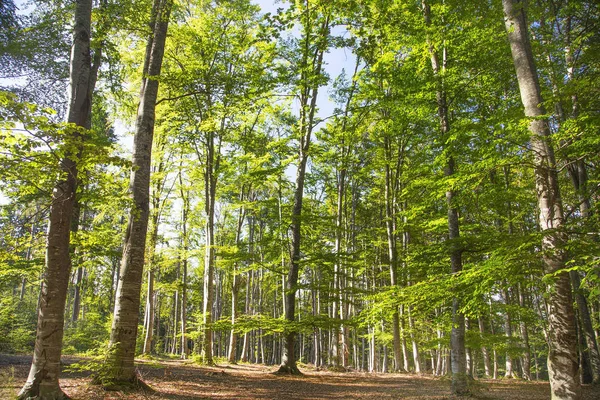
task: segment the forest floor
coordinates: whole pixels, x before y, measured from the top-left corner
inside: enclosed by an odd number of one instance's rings
[[[450,383],[448,379],[406,374],[372,374],[356,372],[337,373],[317,370],[309,367],[303,369],[304,375],[300,377],[275,375],[276,367],[272,366],[242,364],[238,365],[220,364],[215,367],[198,366],[187,360],[139,360],[138,367],[140,377],[154,389],[153,393],[105,391],[100,387],[92,384],[88,373],[64,371],[61,378],[61,387],[72,399],[89,400],[111,399],[148,400],[168,399],[177,400],[208,399],[246,400],[265,399],[426,399],[431,400],[450,399]],[[527,382],[516,380],[477,380],[472,384],[475,399],[503,400],[512,399],[545,400],[549,398],[549,384],[545,382]],[[31,357],[0,355],[0,399],[12,399],[27,379]],[[583,386],[583,400],[600,399],[600,387]],[[64,364],[68,365],[83,360],[76,357],[63,357]]]

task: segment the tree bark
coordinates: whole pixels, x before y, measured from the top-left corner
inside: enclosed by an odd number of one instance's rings
[[[231,320],[232,328],[230,334],[230,339],[228,355],[228,362],[234,364],[236,363],[237,338],[237,334],[235,331],[235,325],[237,317],[237,312],[239,293],[240,282],[239,281],[239,275],[237,271],[237,261],[233,264],[231,300],[232,301]],[[236,234],[236,245],[239,251],[241,244],[241,233],[244,221],[245,215],[244,207],[240,207],[238,213],[238,218]],[[239,198],[240,202],[244,202],[244,187],[242,184],[242,187]],[[250,242],[254,239],[250,238]],[[252,236],[252,231],[249,235]]]
[[[485,377],[487,378],[491,377],[490,370],[491,372],[489,354],[487,346],[483,345],[482,346],[481,348],[484,365],[484,369]],[[480,317],[478,317],[478,322],[480,334],[480,337],[483,341],[485,333],[485,324],[483,319],[480,315]]]
[[[74,292],[73,297],[73,306],[71,314],[71,322],[75,322],[79,319],[81,299],[81,290],[83,282],[83,267],[79,266],[76,271],[75,276],[75,281],[73,285]],[[71,222],[71,233],[76,235],[79,230],[80,221],[81,217],[81,206],[76,196],[73,209],[73,214]],[[71,249],[73,255],[75,253],[75,249]],[[67,311],[69,308],[67,305]],[[85,219],[85,216],[82,217]]]
[[[209,365],[213,365],[213,342],[211,325],[213,320],[213,311],[215,291],[213,282],[215,278],[215,244],[214,231],[215,225],[214,221],[215,213],[216,185],[217,178],[215,168],[215,143],[214,132],[209,132],[207,140],[205,175],[205,211],[207,219],[206,224],[205,247],[203,300],[204,328],[204,336],[202,350],[202,354],[204,362]]]
[[[503,0],[505,23],[525,114],[530,120],[529,124],[531,148],[533,155],[535,180],[539,212],[539,224],[544,235],[542,243],[542,258],[545,274],[553,276],[549,289],[549,347],[548,364],[552,399],[580,399],[580,386],[578,380],[577,341],[569,275],[565,270],[565,245],[567,238],[563,230],[563,212],[553,147],[550,142],[550,129],[544,117],[545,112],[536,68],[528,35],[524,4],[521,0]]]
[[[70,230],[77,185],[77,165],[75,159],[79,156],[71,151],[60,161],[61,176],[53,189],[49,219],[44,271],[38,310],[38,319],[33,359],[28,378],[18,395],[19,399],[67,399],[68,397],[60,388],[58,380],[60,372],[60,360],[62,348],[65,306],[68,283],[71,270],[70,245]],[[90,46],[92,0],[78,0],[75,10],[72,49],[70,63],[70,90],[67,122],[89,130],[92,99],[95,81],[92,77]],[[69,134],[74,139],[80,138],[80,133],[74,129]]]
[[[510,301],[508,289],[503,289],[503,295],[506,307],[505,306],[504,319],[504,328],[506,340],[506,344],[507,348],[505,355],[505,378],[509,379],[514,378],[513,369],[512,357],[510,352],[512,344],[512,319],[509,310]]]
[[[460,311],[460,300],[456,294],[452,300],[452,320],[450,361],[452,374],[452,393],[456,395],[469,395],[469,390],[467,380],[465,338],[465,325],[464,316]],[[429,38],[427,39],[433,73],[437,82],[436,99],[442,141],[447,140],[450,129],[450,122],[448,114],[448,105],[444,86],[443,75],[446,68],[446,51],[444,47],[441,63],[437,53]],[[462,251],[459,241],[460,234],[458,209],[455,203],[456,194],[453,189],[448,189],[446,193],[448,232],[448,237],[450,250],[451,272],[454,274],[462,271]],[[444,170],[444,175],[451,178],[455,173],[455,161],[450,150]],[[422,0],[423,11],[426,25],[431,26],[430,8],[426,0]]]
[[[392,185],[391,169],[389,164],[391,156],[389,138],[385,137],[386,157],[388,161],[385,168],[386,174],[385,199],[386,197],[386,228],[388,243],[388,250],[390,277],[390,284],[394,287],[398,284],[397,273],[397,246],[395,233],[396,229],[394,221],[395,217],[393,210]],[[406,362],[401,363],[401,357],[402,351],[401,347],[400,326],[399,312],[396,307],[393,312],[392,326],[393,336],[393,348],[395,367],[396,370],[401,370],[401,365],[403,370],[407,370]]]
[[[414,371],[415,373],[420,374],[421,372],[421,368],[420,353],[415,333],[415,328],[413,319],[411,311],[411,306],[408,309],[408,318],[412,348],[413,357]]]
[[[600,356],[593,328],[590,312],[586,298],[582,292],[581,285],[581,279],[577,271],[571,271],[570,276],[574,290],[581,329],[581,335],[584,337],[585,347],[584,351],[586,351],[590,362],[592,377],[592,382],[582,382],[584,383],[589,383],[600,384]]]
[[[110,387],[130,386],[138,383],[135,371],[134,360],[138,321],[141,285],[144,262],[149,213],[149,198],[151,154],[154,130],[156,102],[168,25],[173,0],[156,0],[156,17],[152,29],[152,35],[146,50],[147,68],[144,72],[137,117],[130,185],[130,191],[133,201],[125,237],[110,340],[111,355],[106,362],[108,379],[104,384]]]
[[[300,252],[301,246],[301,225],[304,185],[312,133],[314,126],[314,121],[318,92],[320,86],[319,79],[322,73],[323,59],[326,47],[329,30],[329,17],[323,17],[323,21],[320,26],[317,38],[316,49],[311,57],[310,41],[313,28],[308,17],[312,12],[306,3],[305,15],[306,13],[303,55],[301,78],[300,114],[299,131],[301,135],[291,222],[291,244],[290,265],[285,287],[285,318],[287,323],[291,325],[295,322],[295,303],[301,256]],[[296,332],[289,326],[283,334],[283,348],[282,361],[278,373],[295,374],[301,374],[296,364],[295,349]]]
[[[153,348],[152,344],[153,340],[154,324],[155,304],[154,279],[154,265],[150,265],[147,274],[147,290],[146,305],[145,309],[146,311],[146,315],[144,327],[145,329],[144,342],[142,352],[144,354],[149,354],[153,352]]]
[[[529,340],[529,335],[527,323],[524,319],[523,315],[520,316],[519,325],[521,333],[523,351],[522,356],[522,378],[526,380],[532,380],[531,375],[531,352]],[[524,310],[526,306],[525,301],[525,292],[524,294],[523,289],[520,284],[518,287],[519,303],[521,310]]]
[[[180,171],[179,176],[180,192],[183,204],[182,207],[182,218],[181,222],[182,228],[181,233],[182,257],[182,277],[181,300],[181,359],[187,359],[189,352],[188,343],[186,335],[187,313],[187,281],[188,259],[189,242],[187,229],[189,209],[189,194],[186,194],[183,185],[183,181],[182,172]]]

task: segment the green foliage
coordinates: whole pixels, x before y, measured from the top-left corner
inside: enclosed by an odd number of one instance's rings
[[[112,369],[106,361],[109,357],[114,357],[114,348],[109,346],[108,342],[104,342],[103,344],[87,352],[88,357],[85,359],[79,362],[71,364],[66,368],[67,371],[76,372],[88,372],[92,374],[93,382],[104,387],[109,387],[114,384],[115,374]]]
[[[108,341],[110,330],[110,321],[96,312],[87,312],[84,318],[68,326],[64,331],[63,346],[63,354],[78,354],[94,352],[95,350],[103,347]]]
[[[146,264],[155,271],[155,352],[170,352],[180,340],[181,293],[186,289],[187,337],[198,346],[208,327],[223,345],[232,331],[262,345],[270,361],[282,335],[292,331],[302,336],[304,360],[314,361],[314,336],[323,338],[322,356],[329,353],[334,333],[344,329],[350,350],[381,352],[382,346],[393,347],[393,315],[401,310],[404,340],[414,341],[422,353],[449,349],[453,298],[460,300],[460,311],[468,319],[467,346],[476,354],[484,346],[501,360],[522,355],[525,345],[516,328],[526,323],[531,351],[536,353],[541,370],[545,370],[547,312],[543,303],[546,289],[541,267],[541,244],[527,120],[523,114],[498,2],[431,1],[431,22],[425,23],[421,1],[360,1],[286,2],[277,13],[263,15],[250,0],[178,2],[173,13],[160,85],[150,193],[152,222]],[[72,234],[73,268],[82,271],[80,320],[65,325],[64,353],[92,352],[97,357],[85,368],[98,371],[100,383],[112,375],[101,366],[110,353],[100,345],[107,340],[129,203],[126,197],[130,164],[125,155],[122,129],[131,130],[136,109],[151,2],[111,1],[94,10],[94,55],[102,47],[103,58],[89,132],[60,122],[65,90],[35,77],[49,77],[64,85],[68,48],[67,31],[73,4],[39,2],[31,16],[16,22],[10,7],[0,17],[12,19],[9,29],[15,40],[7,44],[0,35],[0,73],[32,71],[32,86],[0,93],[0,336],[0,352],[30,352],[39,280],[43,270],[45,221],[51,192],[61,173],[59,159],[75,155],[81,168],[78,200],[81,211],[78,230]],[[585,0],[549,10],[544,2],[528,3],[534,49],[557,161],[565,218],[567,267],[582,277],[581,293],[593,302],[600,296],[598,273],[599,176],[598,29],[597,7]],[[295,322],[284,320],[283,289],[289,268],[296,165],[307,131],[312,131],[302,210],[302,239]],[[202,326],[209,178],[215,187],[215,286],[214,323]],[[448,207],[458,211],[461,237],[448,240]],[[357,71],[333,76],[334,63],[344,51]],[[439,93],[444,92],[450,129],[440,130]],[[450,253],[458,248],[462,256],[462,272],[450,274]],[[310,105],[311,89],[329,93],[333,106],[328,108],[321,95]],[[583,165],[580,186],[573,185],[574,167]],[[327,67],[317,71],[318,53],[324,48]],[[431,64],[432,51],[444,63],[435,74]],[[571,72],[565,57],[566,47],[576,54]],[[141,352],[145,327],[138,327],[137,353]],[[513,336],[506,337],[505,316],[512,319]],[[238,309],[232,310],[232,291],[238,290]],[[396,285],[391,284],[390,266],[397,269]],[[307,124],[313,104],[317,108],[311,127]],[[390,242],[396,246],[396,259],[391,261]],[[452,175],[445,171],[451,159],[455,163]],[[184,288],[183,265],[188,269]]]
[[[5,353],[28,353],[32,351],[34,343],[36,318],[35,311],[29,304],[14,297],[4,296],[0,300],[0,352]]]

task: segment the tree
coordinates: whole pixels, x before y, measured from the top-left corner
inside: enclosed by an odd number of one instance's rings
[[[465,322],[464,315],[460,309],[460,299],[455,295],[452,301],[451,361],[452,377],[452,393],[459,395],[468,394],[465,348]],[[436,84],[436,99],[440,128],[441,142],[449,143],[450,124],[448,102],[444,78],[447,63],[445,43],[442,48],[443,57],[439,56],[434,44],[428,38],[428,45],[434,77]],[[460,246],[460,237],[458,208],[456,204],[456,194],[454,189],[450,188],[446,191],[448,233],[450,252],[451,270],[454,275],[462,270],[462,250]],[[453,149],[449,149],[446,164],[444,168],[444,176],[452,179],[456,169]],[[430,6],[423,0],[422,5],[426,25],[431,26]]]
[[[291,238],[290,263],[285,286],[285,319],[289,325],[284,335],[284,348],[279,373],[300,374],[296,362],[295,346],[296,334],[293,327],[296,317],[296,296],[301,259],[301,245],[302,235],[301,231],[303,199],[307,165],[312,135],[315,124],[318,91],[323,82],[323,56],[329,45],[328,40],[332,17],[326,4],[311,5],[308,0],[303,4],[298,6],[298,14],[302,28],[302,36],[299,42],[300,56],[297,67],[300,75],[297,85],[300,102],[300,114],[297,127],[298,142],[297,165],[291,220]]]
[[[92,67],[90,47],[92,4],[91,0],[79,0],[74,15],[73,42],[70,65],[70,90],[67,122],[73,125],[67,126],[69,138],[72,142],[60,162],[61,176],[54,189],[49,220],[44,277],[39,305],[38,322],[34,355],[28,379],[18,396],[22,399],[36,398],[43,399],[52,399],[67,398],[59,386],[60,360],[62,346],[65,304],[69,277],[71,268],[70,247],[70,231],[77,186],[78,169],[76,160],[81,156],[81,146],[76,142],[81,141],[86,129],[90,129],[92,97],[95,81],[94,71]]]
[[[172,4],[172,0],[155,0],[150,25],[151,29],[146,48],[140,97],[136,122],[136,130],[134,140],[134,150],[130,183],[130,191],[133,201],[128,219],[128,224],[123,247],[123,255],[119,276],[110,341],[110,355],[105,362],[106,373],[102,378],[105,385],[112,387],[138,385],[134,364],[135,347],[137,335],[141,284],[145,255],[146,239],[149,215],[149,197],[151,154],[154,129],[156,102],[168,26]]]
[[[543,235],[542,246],[544,271],[549,281],[549,345],[548,366],[553,399],[578,399],[580,395],[578,375],[576,322],[573,309],[570,280],[565,264],[565,248],[567,237],[563,229],[564,223],[563,211],[553,146],[550,140],[550,130],[546,119],[537,72],[529,40],[525,4],[519,0],[503,0],[504,17],[525,114],[528,119],[539,213],[539,224]]]

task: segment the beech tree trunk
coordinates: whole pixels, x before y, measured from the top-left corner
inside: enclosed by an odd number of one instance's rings
[[[74,291],[73,298],[73,306],[71,314],[71,322],[75,322],[79,319],[81,299],[81,287],[83,283],[83,267],[79,266],[75,273],[75,280],[72,286]],[[71,231],[73,235],[76,235],[79,230],[80,221],[81,217],[81,207],[76,196],[73,208],[73,214],[71,222]],[[71,254],[75,254],[75,249],[71,249]],[[66,310],[70,309],[69,308],[67,303],[67,305]]]
[[[166,173],[164,178],[157,181],[152,188],[151,196],[150,225],[150,236],[148,240],[146,261],[147,275],[147,289],[144,326],[145,332],[142,350],[144,354],[154,353],[153,344],[155,342],[154,335],[156,295],[154,285],[157,265],[157,261],[155,256],[158,239],[158,234],[162,211],[165,205],[168,195],[163,195],[163,191],[167,177]],[[166,144],[166,137],[160,137],[156,145],[160,158],[157,166],[151,169],[151,175],[156,174],[163,175],[165,168],[165,160],[163,154]]]
[[[333,294],[332,315],[333,319],[341,317],[342,312],[340,276],[341,266],[341,253],[343,234],[343,207],[345,188],[346,171],[344,167],[337,173],[337,205],[336,220],[335,243],[335,249],[336,261],[334,266],[333,287]],[[340,335],[341,331],[340,326],[334,323],[332,348],[333,362],[336,366],[340,366],[342,357],[341,340]],[[343,154],[346,151],[344,146],[342,150]]]
[[[581,285],[581,279],[577,271],[571,271],[570,275],[575,294],[578,313],[580,322],[581,330],[580,334],[584,337],[585,349],[590,364],[592,376],[592,382],[582,382],[584,383],[592,383],[596,384],[600,383],[600,356],[594,332],[587,300],[582,292]]]
[[[237,263],[237,261],[233,265],[232,281],[232,285],[231,302],[232,300],[231,320],[232,328],[230,334],[230,339],[228,355],[228,362],[233,364],[236,363],[237,337],[235,330],[235,326],[237,317],[237,313],[240,283]],[[241,233],[244,221],[245,215],[244,207],[240,207],[238,213],[238,220],[236,234],[236,246],[239,248],[241,244]],[[240,202],[244,202],[244,187],[242,184],[242,187],[239,198]],[[251,237],[250,241],[252,241]]]
[[[36,336],[33,359],[28,378],[18,396],[19,399],[67,399],[68,397],[59,386],[60,362],[62,347],[66,296],[71,269],[70,246],[70,231],[77,185],[77,165],[75,161],[79,155],[68,152],[60,163],[61,175],[53,191],[49,219],[44,270],[39,303]],[[95,80],[92,76],[90,45],[92,0],[78,0],[75,8],[72,49],[70,63],[70,90],[67,122],[86,128],[90,127],[91,106]],[[80,134],[74,130],[69,134],[74,138],[78,138]]]
[[[391,138],[387,135],[384,139],[384,147],[386,163],[385,168],[385,198],[386,202],[385,209],[386,229],[388,244],[388,252],[390,275],[390,282],[391,286],[399,286],[401,283],[398,276],[398,263],[397,218],[396,210],[397,208],[397,198],[396,193],[399,191],[401,171],[404,163],[404,149],[402,144],[399,144],[397,157],[394,160]],[[393,313],[392,324],[393,342],[393,346],[395,369],[409,371],[409,363],[408,352],[405,333],[405,319],[402,305],[399,313],[397,308]],[[404,231],[403,240],[403,246],[407,246],[407,233]],[[402,357],[402,364],[399,362]]]
[[[530,118],[531,149],[533,153],[534,172],[539,212],[539,223],[544,236],[542,242],[542,259],[545,273],[553,276],[549,289],[549,343],[548,366],[552,399],[580,399],[580,390],[578,375],[576,322],[573,308],[569,275],[565,268],[565,246],[567,239],[563,229],[563,212],[553,148],[550,141],[550,129],[546,120],[538,77],[528,35],[525,8],[525,4],[519,0],[503,0],[505,23],[526,118]]]
[[[411,306],[408,309],[408,318],[412,348],[413,357],[414,371],[415,373],[420,374],[421,372],[421,368],[420,353],[417,341],[416,342],[415,328],[411,311]]]
[[[460,311],[460,300],[457,295],[452,300],[452,320],[450,361],[452,377],[452,393],[456,395],[469,395],[469,390],[467,382],[465,336],[465,323],[464,316]],[[441,60],[429,38],[428,44],[432,68],[434,76],[437,81],[436,98],[442,143],[446,140],[450,131],[450,120],[448,114],[448,104],[444,87],[443,74],[446,68],[446,50],[443,46]],[[448,232],[451,266],[451,273],[459,273],[462,269],[462,250],[459,242],[460,234],[458,209],[456,203],[456,192],[452,189],[448,189],[446,193]],[[455,161],[450,150],[444,170],[445,177],[452,177],[455,173]],[[431,26],[430,8],[426,1],[422,0],[423,11],[426,25]]]
[[[214,234],[215,222],[214,224],[217,176],[216,171],[215,136],[214,132],[209,132],[207,140],[205,175],[205,201],[206,223],[205,246],[204,273],[203,310],[204,318],[203,322],[204,328],[204,336],[202,350],[202,355],[205,363],[209,365],[213,365],[213,342],[212,333],[213,311],[215,291],[213,282],[215,278],[215,238]]]
[[[488,349],[484,344],[481,348],[484,365],[484,369],[485,377],[487,378],[491,377],[490,371],[491,371],[490,365],[490,361]],[[480,315],[480,317],[478,317],[478,322],[480,334],[480,337],[483,341],[485,333],[485,324],[483,319]]]
[[[308,157],[307,152],[310,140],[310,133],[302,149],[296,179],[296,185],[292,215],[292,248],[291,261],[285,288],[285,318],[288,323],[293,323],[295,320],[295,304],[298,278],[300,265],[301,223],[301,218],[303,198],[303,192],[306,168]],[[295,345],[296,333],[289,328],[283,335],[284,342],[283,347],[282,361],[279,370],[280,373],[301,374],[296,365],[295,350]],[[314,99],[316,102],[316,92]]]
[[[153,340],[154,324],[155,305],[154,278],[154,274],[153,265],[151,265],[148,270],[147,275],[147,292],[145,312],[145,316],[146,316],[144,325],[145,329],[144,342],[142,350],[143,354],[149,354],[153,352],[152,344]]]
[[[308,17],[312,11],[307,2],[305,11],[304,32],[301,69],[300,119],[299,123],[300,141],[291,223],[291,244],[290,265],[285,287],[284,296],[285,300],[284,311],[286,321],[291,325],[295,320],[295,303],[300,265],[301,255],[301,224],[304,186],[307,165],[316,109],[318,90],[320,86],[319,79],[322,73],[323,60],[329,32],[329,17],[324,17],[315,34],[313,23]],[[296,363],[295,348],[296,332],[289,328],[283,333],[283,352],[279,373],[300,374]],[[316,34],[316,49],[311,49],[311,38]]]
[[[181,300],[181,358],[186,359],[189,353],[188,343],[186,334],[187,304],[187,280],[188,258],[189,242],[187,228],[188,217],[190,205],[189,204],[189,198],[183,186],[183,180],[181,170],[179,176],[180,188],[180,192],[183,203],[182,210],[182,228],[181,232],[182,256],[182,277]]]
[[[138,383],[135,371],[134,360],[137,333],[141,286],[144,263],[149,213],[149,198],[151,154],[154,130],[156,103],[167,30],[173,0],[156,0],[154,5],[155,17],[152,26],[152,33],[146,49],[146,58],[144,75],[138,108],[130,184],[130,190],[133,200],[133,204],[129,214],[128,226],[125,237],[114,312],[110,341],[111,354],[107,361],[109,379],[104,383],[108,386],[130,386]]]
[[[395,287],[398,283],[397,274],[397,261],[398,259],[397,254],[396,229],[394,207],[394,186],[392,169],[391,167],[392,159],[390,138],[386,136],[384,142],[386,159],[385,172],[385,201],[386,229],[388,244],[388,251],[390,278],[390,285]],[[406,352],[402,350],[399,310],[395,307],[392,317],[393,348],[395,369],[407,371],[408,366],[407,363]],[[400,358],[403,356],[403,363]]]
[[[522,378],[526,380],[532,380],[531,375],[531,352],[529,340],[529,335],[528,328],[527,324],[522,315],[520,317],[519,325],[521,333],[523,351],[521,360],[522,360],[521,366],[522,368]],[[519,304],[522,310],[524,310],[526,306],[525,301],[525,295],[520,284],[518,287],[519,293]]]
[[[512,344],[512,321],[510,313],[508,308],[510,303],[509,294],[508,290],[504,288],[503,295],[506,307],[504,314],[504,326],[506,341],[507,349],[505,355],[505,378],[514,378],[513,369],[512,357],[510,353],[510,348]]]

